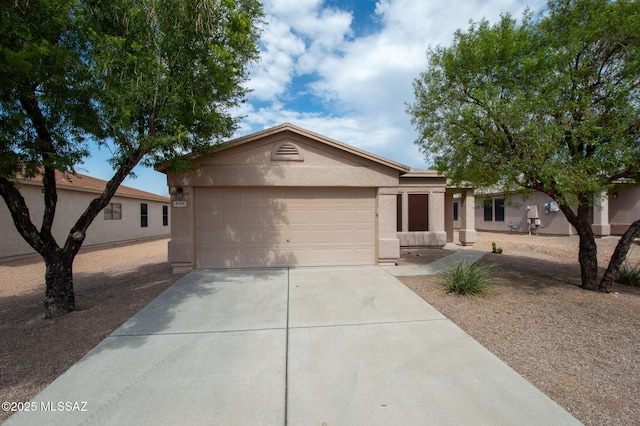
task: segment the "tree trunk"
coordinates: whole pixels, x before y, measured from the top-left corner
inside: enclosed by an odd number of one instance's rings
[[[565,215],[567,219],[576,230],[579,236],[579,254],[578,258],[581,271],[581,287],[588,290],[596,291],[598,288],[597,276],[598,276],[597,246],[594,233],[588,219],[589,205],[585,197],[583,196],[577,210],[577,215],[568,205],[559,205],[560,209]]]
[[[64,253],[60,254],[56,254],[43,256],[46,265],[45,280],[46,284],[44,305],[45,309],[45,319],[49,319],[59,317],[75,310],[75,297],[73,287],[73,277],[72,268],[74,256],[70,256]]]
[[[628,252],[634,240],[640,233],[640,219],[632,224],[623,235],[619,241],[611,258],[607,269],[599,285],[598,290],[602,292],[608,293],[617,277],[619,269],[626,258]]]
[[[57,199],[55,176],[55,170],[44,168],[46,175],[43,179],[45,200],[45,210],[41,227],[39,231],[31,220],[29,209],[17,186],[12,181],[0,176],[0,195],[5,201],[17,230],[29,245],[42,256],[46,266],[45,281],[46,285],[44,305],[46,319],[54,318],[67,314],[75,309],[75,298],[73,288],[72,263],[85,238],[87,230],[95,218],[109,202],[122,182],[131,171],[140,161],[146,152],[141,147],[130,153],[129,157],[120,166],[99,197],[92,200],[89,205],[71,229],[62,248],[58,245],[51,232],[56,209]]]
[[[586,229],[578,230],[580,239],[579,248],[579,260],[581,272],[581,286],[582,288],[594,291],[598,289],[597,278],[598,274],[597,245],[595,241],[595,236],[590,226],[587,226]]]

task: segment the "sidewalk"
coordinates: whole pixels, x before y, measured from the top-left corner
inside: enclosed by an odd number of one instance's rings
[[[394,266],[390,266],[382,267],[394,276],[411,276],[436,275],[447,270],[450,265],[463,261],[473,263],[477,261],[484,256],[487,252],[475,250],[449,243],[443,248],[454,251],[451,254],[428,264],[421,264]]]

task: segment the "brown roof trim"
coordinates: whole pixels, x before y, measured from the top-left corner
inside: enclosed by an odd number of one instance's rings
[[[64,172],[56,170],[56,184],[59,189],[63,189],[101,194],[106,186],[107,181],[78,173]],[[167,197],[140,190],[122,185],[120,185],[114,196],[143,199],[152,201],[165,202],[167,203],[171,200]],[[42,186],[42,175],[29,179],[18,178],[17,180],[22,184]]]

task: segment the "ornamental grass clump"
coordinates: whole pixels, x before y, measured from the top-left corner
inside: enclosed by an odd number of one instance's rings
[[[493,265],[472,263],[462,261],[449,266],[445,272],[441,273],[441,277],[445,280],[442,286],[442,290],[446,293],[455,293],[466,296],[477,296],[492,291],[492,283],[495,279],[494,276],[494,269]]]
[[[616,280],[620,283],[625,285],[634,286],[640,286],[640,264],[633,266],[629,265],[626,261],[620,268],[618,272]]]

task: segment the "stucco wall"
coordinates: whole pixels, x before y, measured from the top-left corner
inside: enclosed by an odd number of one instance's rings
[[[395,230],[395,196],[398,187],[399,171],[386,165],[334,147],[295,132],[283,131],[251,142],[230,147],[215,153],[211,157],[195,159],[192,163],[196,170],[184,173],[168,173],[167,180],[173,200],[177,200],[177,188],[181,188],[185,206],[178,208],[172,207],[172,238],[169,244],[169,257],[175,272],[190,270],[195,266],[194,210],[193,195],[195,189],[210,187],[343,187],[376,188],[376,244],[379,263],[387,263],[399,258],[399,242]],[[274,150],[282,143],[294,144],[299,154],[293,161],[281,161],[273,157]]]
[[[640,186],[634,185],[621,185],[614,188],[609,194],[609,222],[611,226],[611,233],[614,235],[622,235],[630,225],[640,218]]]
[[[513,196],[507,200],[505,207],[505,221],[499,221],[484,221],[484,214],[483,202],[488,199],[492,201],[498,198],[504,198],[502,194],[476,195],[475,216],[477,230],[507,232],[528,232],[527,223],[527,206],[537,206],[541,226],[538,229],[538,233],[558,235],[575,235],[576,231],[569,223],[561,211],[553,212],[545,208],[545,204],[553,201],[548,195],[535,191],[530,198],[525,199],[521,196]],[[591,220],[597,236],[599,228],[603,228],[607,231],[602,235],[620,235],[624,233],[629,225],[640,218],[640,186],[634,185],[617,185],[600,201],[599,196],[592,208]],[[515,231],[509,227],[510,224],[517,224]],[[604,209],[599,205],[603,202],[607,202]]]
[[[484,200],[490,200],[495,207],[495,199],[505,198],[503,195],[476,195],[475,210],[475,223],[476,229],[480,231],[529,233],[528,226],[527,207],[537,207],[538,217],[540,221],[540,225],[537,229],[538,233],[542,234],[563,235],[574,235],[576,230],[569,224],[564,215],[561,211],[552,212],[545,208],[545,204],[554,201],[545,194],[536,192],[529,198],[525,199],[519,195],[512,196],[505,202],[505,213],[504,221],[495,221],[495,212],[494,210],[493,221],[484,221]],[[513,225],[515,229],[512,228],[508,225]]]
[[[443,246],[446,242],[445,221],[444,217],[446,180],[435,172],[423,171],[409,171],[408,167],[309,132],[291,125],[287,124],[228,142],[206,158],[195,156],[191,157],[192,171],[180,173],[167,172],[167,180],[173,201],[182,200],[180,207],[172,207],[172,236],[169,245],[169,258],[175,272],[188,271],[196,266],[196,251],[194,220],[198,215],[194,196],[203,188],[247,187],[254,188],[266,187],[327,188],[337,187],[376,188],[375,199],[377,263],[390,263],[399,257],[401,240],[407,245]],[[428,213],[429,227],[426,232],[397,232],[396,200],[399,193],[420,193],[429,195]],[[275,155],[283,144],[288,145],[288,162]],[[467,242],[472,243],[475,238],[468,238]]]
[[[162,206],[170,204],[151,200],[142,200],[116,196],[110,202],[122,204],[122,220],[104,220],[104,213],[100,212],[88,230],[83,247],[95,245],[166,236],[170,235],[170,225],[162,226]],[[96,197],[95,193],[59,189],[55,221],[52,229],[54,237],[59,245],[63,245],[70,229],[92,199]],[[15,228],[8,209],[4,202],[0,202],[0,217],[1,235],[3,243],[0,247],[0,260],[7,260],[12,258],[36,253],[23,239]],[[20,189],[29,209],[32,222],[39,228],[42,218],[43,210],[42,191],[41,186],[23,184]],[[140,226],[140,203],[146,203],[148,207],[148,227],[144,228]]]

